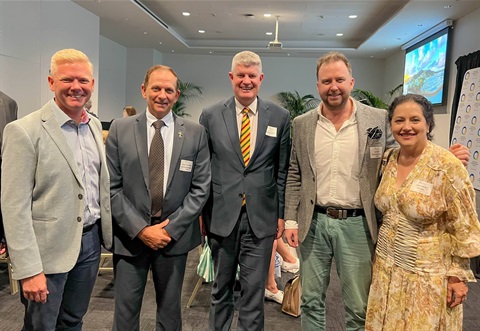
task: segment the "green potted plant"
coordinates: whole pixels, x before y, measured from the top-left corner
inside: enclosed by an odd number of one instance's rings
[[[385,101],[381,98],[376,96],[371,92],[366,90],[358,89],[354,89],[351,94],[352,97],[364,104],[377,108],[388,109],[391,102],[392,98],[398,95],[401,91],[403,87],[402,83],[392,90],[388,92],[389,100]]]
[[[178,116],[183,117],[187,117],[192,116],[186,112],[185,110],[186,106],[186,102],[189,100],[201,100],[202,91],[201,87],[193,83],[185,82],[178,80],[178,88],[181,92],[179,97],[177,101],[172,108],[172,111]]]
[[[292,92],[279,92],[277,95],[281,105],[290,112],[291,120],[300,115],[305,113],[310,110],[316,108],[320,104],[320,100],[314,97],[313,95],[309,94],[302,96],[296,91]]]

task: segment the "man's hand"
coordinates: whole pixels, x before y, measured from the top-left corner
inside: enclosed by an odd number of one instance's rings
[[[277,231],[275,239],[277,239],[281,238],[283,233],[285,229],[285,220],[283,219],[278,219],[277,224]]]
[[[137,236],[141,240],[149,247],[154,250],[157,250],[163,248],[171,241],[171,237],[168,233],[164,228],[169,222],[169,218],[167,220],[155,225],[145,227]]]
[[[47,285],[47,281],[45,276],[43,272],[32,277],[26,278],[21,280],[23,295],[27,300],[34,301],[40,303],[46,303],[47,299],[48,292]]]
[[[298,239],[298,229],[286,229],[284,232],[284,236],[287,241],[287,242],[291,247],[296,248],[299,246]]]
[[[470,153],[468,148],[465,146],[457,143],[451,146],[450,147],[450,152],[462,162],[465,167],[468,166],[469,161],[470,157]]]
[[[200,214],[199,219],[200,231],[202,236],[207,236],[207,233],[206,226],[203,220],[203,216],[201,215]]]
[[[447,292],[447,305],[451,308],[463,303],[466,299],[468,290],[468,287],[465,282],[461,281],[459,278],[452,276],[448,277]]]
[[[1,256],[7,252],[7,248],[6,243],[2,242],[0,242],[0,256]]]

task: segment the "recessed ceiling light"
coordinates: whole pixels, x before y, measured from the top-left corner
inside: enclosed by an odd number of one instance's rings
[[[255,17],[255,15],[250,13],[249,14],[245,14],[243,15],[247,18],[254,19]]]
[[[170,51],[173,53],[176,51],[172,50]]]
[[[266,32],[266,35],[272,35],[274,33],[270,32]]]
[[[343,36],[343,33],[337,33],[336,36]]]
[[[214,52],[210,51],[209,54],[212,54]]]
[[[162,45],[162,42],[159,42],[160,45]]]
[[[445,9],[449,9],[453,8],[453,5],[445,5],[444,7]]]
[[[205,33],[205,30],[198,30],[198,32],[202,34]]]
[[[288,54],[287,52],[287,56],[290,56],[289,52]]]
[[[264,17],[271,17],[272,15],[268,13],[266,13],[265,12]]]
[[[124,18],[125,21],[128,21],[128,18]]]
[[[418,27],[422,27],[424,25],[422,24],[417,24]]]
[[[358,17],[356,16],[358,15],[349,15],[349,18],[353,19]]]
[[[149,33],[145,31],[143,34],[146,35]]]
[[[190,13],[188,12],[182,12],[182,15],[185,16],[190,16]]]

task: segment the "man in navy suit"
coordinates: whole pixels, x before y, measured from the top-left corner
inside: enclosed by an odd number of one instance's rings
[[[212,177],[211,195],[203,214],[214,261],[215,279],[212,290],[212,298],[210,316],[210,330],[229,330],[233,317],[233,291],[237,266],[240,266],[239,282],[241,286],[239,302],[239,330],[264,330],[264,292],[274,238],[281,236],[284,228],[283,212],[285,183],[289,157],[290,139],[290,117],[288,111],[257,96],[263,77],[261,59],[257,54],[247,51],[243,51],[234,56],[229,74],[235,96],[205,109],[200,118],[200,123],[206,128],[211,155]],[[245,112],[248,116],[250,132],[248,152],[240,144],[240,135]]]
[[[207,140],[204,128],[198,124],[173,115],[172,108],[180,95],[177,74],[168,66],[156,65],[148,70],[142,88],[142,94],[147,102],[147,110],[137,115],[115,120],[111,125],[106,143],[108,164],[111,176],[111,198],[114,235],[115,309],[113,330],[139,330],[139,318],[148,270],[152,270],[157,306],[157,330],[181,330],[181,293],[188,252],[201,243],[198,216],[208,197],[208,189],[210,185],[210,164]],[[156,173],[149,164],[152,160],[152,145],[159,129],[164,147],[162,179],[155,183]],[[153,204],[152,199],[161,182],[163,186],[163,205]],[[160,128],[155,127],[161,122]]]

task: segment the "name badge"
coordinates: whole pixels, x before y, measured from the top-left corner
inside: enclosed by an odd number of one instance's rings
[[[268,126],[266,131],[266,135],[272,137],[277,137],[277,128],[275,127]]]
[[[431,193],[433,188],[433,184],[423,181],[416,179],[415,179],[412,184],[410,188],[411,191],[415,192],[428,196],[430,196]]]
[[[376,147],[370,147],[370,158],[373,159],[377,159],[382,157],[382,154],[383,148],[380,146]]]
[[[193,162],[194,161],[186,160],[181,160],[180,167],[180,169],[178,170],[185,172],[192,172]]]

